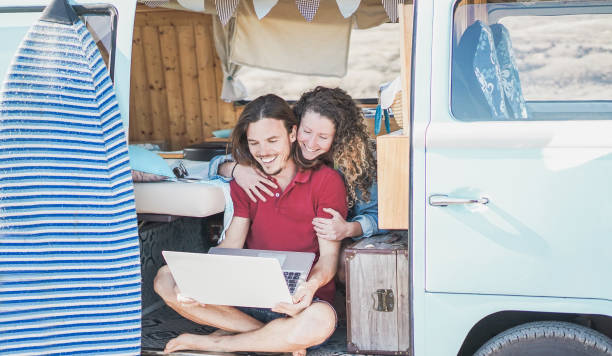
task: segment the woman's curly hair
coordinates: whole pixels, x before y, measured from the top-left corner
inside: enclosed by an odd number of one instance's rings
[[[303,94],[293,108],[295,114],[299,121],[308,112],[313,112],[332,120],[335,127],[335,133],[332,145],[329,152],[317,158],[312,164],[316,165],[320,160],[328,164],[333,163],[334,168],[340,170],[344,177],[345,181],[349,207],[353,207],[357,198],[356,190],[361,191],[361,199],[366,202],[370,200],[369,190],[376,179],[376,164],[373,143],[369,137],[362,112],[350,96],[343,90],[339,88],[330,88],[319,86]]]

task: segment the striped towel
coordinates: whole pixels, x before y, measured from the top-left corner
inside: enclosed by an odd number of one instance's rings
[[[0,355],[89,355],[93,354],[140,355],[140,261],[135,209],[126,140],[113,86],[102,58],[86,27],[78,20],[73,26],[38,20],[24,39],[8,72],[0,98]]]

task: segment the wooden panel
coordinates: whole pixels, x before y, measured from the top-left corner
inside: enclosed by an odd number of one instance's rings
[[[401,65],[401,81],[402,93],[401,106],[403,134],[410,137],[411,110],[410,109],[412,73],[411,74],[412,64],[412,49],[414,4],[400,4],[398,10],[401,33],[400,37],[401,39],[400,51]]]
[[[150,101],[147,88],[147,82],[146,69],[144,63],[144,52],[142,38],[141,27],[134,27],[132,61],[141,65],[132,66],[131,88],[130,95],[130,140],[139,141],[148,141],[152,139],[153,135],[153,128],[151,120]]]
[[[195,46],[197,61],[199,86],[200,90],[200,97],[201,117],[203,118],[202,133],[203,137],[207,138],[212,136],[212,131],[218,129],[218,112],[217,99],[218,101],[216,76],[214,64],[216,55],[212,39],[212,25],[210,21],[206,23],[195,25]]]
[[[168,131],[168,118],[167,99],[165,93],[165,81],[162,69],[162,63],[160,46],[159,42],[158,27],[144,26],[142,29],[142,34],[144,53],[145,57],[144,62],[146,70],[148,93],[140,93],[142,95],[148,95],[150,100],[151,110],[150,112],[153,131],[151,137],[154,140],[162,140],[167,139],[166,135]],[[141,65],[141,63],[131,65]],[[134,93],[135,95],[139,95],[139,93]]]
[[[179,58],[181,70],[181,76],[184,111],[184,124],[185,134],[181,143],[189,145],[197,143],[201,141],[202,133],[202,123],[200,107],[200,100],[198,76],[197,61],[195,50],[194,26],[183,25],[177,27],[178,42],[179,50]]]
[[[397,259],[397,306],[398,328],[398,351],[410,351],[410,316],[411,312],[410,307],[410,287],[409,282],[410,278],[409,259],[409,250],[398,250]]]
[[[385,135],[377,137],[377,157],[378,165],[377,169],[378,181],[378,193],[379,227],[385,229],[408,229],[409,221],[409,169],[410,137],[403,135]]]
[[[164,76],[166,83],[166,94],[168,103],[169,133],[169,142],[172,150],[181,148],[185,131],[185,116],[183,110],[183,104],[181,76],[181,69],[178,64],[178,51],[176,29],[174,26],[160,26],[159,31],[161,48],[163,49],[162,56],[162,60],[164,68]]]
[[[166,142],[166,149],[180,149],[188,145],[204,141],[212,136],[212,131],[234,127],[239,111],[232,104],[220,101],[222,75],[214,46],[211,15],[158,8],[154,9],[138,6],[135,20],[133,53],[132,58],[132,83],[130,108],[132,120],[130,124],[130,141]]]
[[[374,310],[374,300],[372,294],[378,289],[391,289],[396,292],[396,254],[385,254],[357,253],[349,260],[347,294],[347,311],[350,315],[350,338],[348,342],[353,344],[352,346],[361,351],[372,351],[379,350],[396,351],[398,346],[397,308],[390,312],[378,311]]]

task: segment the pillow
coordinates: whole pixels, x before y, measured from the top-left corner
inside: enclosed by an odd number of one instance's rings
[[[136,145],[129,145],[129,155],[132,172],[132,177],[134,182],[151,182],[167,180],[175,180],[176,178],[169,166],[162,157],[155,153]]]

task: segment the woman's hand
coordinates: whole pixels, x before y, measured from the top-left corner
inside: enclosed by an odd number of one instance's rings
[[[304,282],[299,284],[295,291],[293,295],[293,304],[281,302],[274,306],[271,310],[279,313],[283,313],[292,316],[296,315],[312,304],[313,297],[316,291],[316,286],[312,283]]]
[[[257,197],[262,201],[266,202],[266,199],[262,192],[273,198],[274,194],[267,186],[277,189],[277,185],[269,179],[268,179],[266,175],[259,170],[249,166],[237,164],[237,165],[233,170],[233,177],[238,185],[245,191],[251,200],[255,203],[257,202]]]
[[[333,216],[330,218],[322,218],[318,217],[313,219],[312,221],[317,237],[334,241],[338,241],[350,236],[351,236],[351,223],[346,221],[336,210],[329,208],[325,208],[322,210]]]

